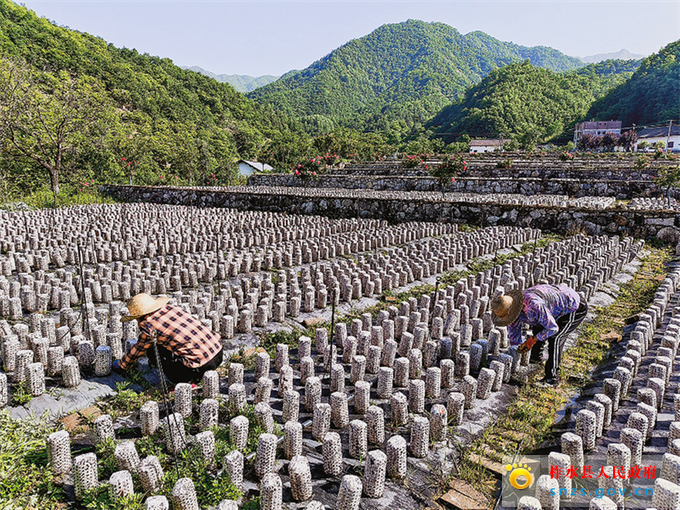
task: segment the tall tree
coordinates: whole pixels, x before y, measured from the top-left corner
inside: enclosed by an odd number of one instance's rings
[[[100,138],[104,117],[113,112],[106,106],[104,96],[94,80],[82,78],[78,79],[63,71],[55,75],[48,73],[34,73],[25,65],[1,57],[0,65],[0,149],[5,157],[34,163],[48,173],[52,192],[56,205],[60,179],[63,173],[75,170],[77,155]]]
[[[618,145],[624,148],[624,150],[628,152],[631,151],[638,139],[637,133],[633,130],[629,130],[621,134],[619,138]]]

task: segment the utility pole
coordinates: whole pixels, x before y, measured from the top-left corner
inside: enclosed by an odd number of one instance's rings
[[[576,123],[575,128],[574,134],[574,138],[573,142],[576,147],[579,137],[579,123]]]
[[[669,122],[668,134],[667,135],[666,150],[668,151],[669,144],[671,135],[672,127],[673,120],[671,119]]]

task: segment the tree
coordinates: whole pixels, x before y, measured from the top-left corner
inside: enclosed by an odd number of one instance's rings
[[[521,149],[528,151],[532,151],[535,150],[536,146],[540,139],[540,134],[539,129],[533,126],[526,125],[519,133],[517,137],[517,140]]]
[[[600,136],[593,136],[590,143],[590,147],[589,148],[594,150],[599,148],[602,147],[602,137]]]
[[[95,144],[100,137],[100,127],[107,124],[101,120],[108,114],[103,95],[97,83],[91,79],[78,79],[65,72],[54,75],[45,72],[38,74],[32,72],[25,66],[6,59],[0,59],[0,145],[3,155],[11,159],[29,162],[37,165],[48,173],[55,204],[57,199],[61,174],[75,169],[77,156],[89,145]]]
[[[312,156],[313,152],[310,138],[306,135],[300,133],[288,132],[281,132],[274,134],[265,147],[258,156],[258,160],[268,164],[273,167],[276,171],[282,172],[289,168],[295,163],[308,158]]]
[[[601,137],[601,146],[607,151],[611,151],[618,143],[619,137],[612,133],[608,132]]]
[[[680,187],[680,164],[673,167],[665,167],[659,171],[658,182],[659,187],[666,189],[667,203],[668,209],[671,209],[671,204],[670,189]]]
[[[578,141],[577,146],[580,150],[593,150],[601,147],[602,137],[594,135],[590,133],[583,133]]]
[[[632,150],[636,143],[638,138],[637,134],[634,130],[630,130],[621,134],[618,141],[618,145],[628,152]]]

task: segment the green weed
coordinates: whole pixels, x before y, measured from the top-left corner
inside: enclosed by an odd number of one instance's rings
[[[4,410],[0,412],[0,480],[0,508],[37,508],[48,510],[55,510],[63,508],[66,496],[61,486],[57,483],[47,462],[46,437],[57,430],[44,419],[31,418],[20,420],[13,420],[8,411]]]
[[[204,458],[197,445],[192,445],[178,454],[176,461],[177,469],[167,468],[163,481],[164,491],[167,497],[171,498],[172,490],[179,477],[191,477],[195,487],[199,505],[202,509],[214,506],[226,499],[235,500],[241,497],[241,491],[232,484],[227,476],[217,476],[214,469]]]
[[[127,496],[116,497],[112,497],[110,492],[111,486],[108,484],[103,484],[98,487],[85,491],[82,498],[84,506],[88,509],[95,510],[108,510],[112,509],[121,510],[142,510],[146,507],[143,503],[144,498],[144,494],[138,493]]]
[[[25,382],[21,382],[13,388],[12,396],[12,404],[16,406],[20,406],[26,404],[32,400],[33,396]]]
[[[97,405],[105,412],[111,415],[113,419],[123,415],[132,413],[138,411],[142,405],[151,399],[149,395],[132,390],[130,381],[116,383],[116,393],[110,396],[106,397],[99,401]]]

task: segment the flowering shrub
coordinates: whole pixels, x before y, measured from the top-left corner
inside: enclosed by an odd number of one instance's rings
[[[327,166],[334,166],[339,163],[340,163],[340,156],[336,154],[333,154],[327,153],[323,156],[322,160],[325,164]]]
[[[136,165],[136,161],[128,158],[122,157],[121,162],[124,168],[124,171],[128,174],[129,178],[129,184],[132,185],[135,174]]]
[[[84,181],[84,183],[83,181],[78,189],[79,192],[86,192],[90,191],[90,186],[92,186],[92,189],[96,190],[98,187],[94,182]]]
[[[564,151],[559,154],[559,156],[560,160],[565,161],[570,161],[574,159],[574,154],[570,152],[566,151]]]
[[[646,169],[650,167],[650,158],[646,155],[642,154],[637,156],[635,162],[634,167],[638,170],[642,170]]]
[[[420,156],[412,155],[405,155],[403,159],[402,160],[402,166],[405,168],[414,168],[418,166],[422,163],[422,160]]]
[[[319,176],[324,168],[325,170],[325,165],[320,158],[311,158],[293,166],[293,173],[303,182],[305,187],[310,180],[315,179]]]
[[[510,159],[505,159],[497,162],[496,166],[499,168],[508,169],[512,166],[514,160]]]
[[[467,167],[467,161],[460,156],[452,157],[447,156],[441,160],[440,164],[432,167],[429,171],[432,176],[438,180],[443,194],[444,186],[450,182],[454,182],[459,172],[465,171]]]
[[[660,187],[667,188],[676,187],[680,186],[680,165],[678,166],[670,167],[666,167],[662,168],[659,172],[658,178],[656,178],[657,182]]]

